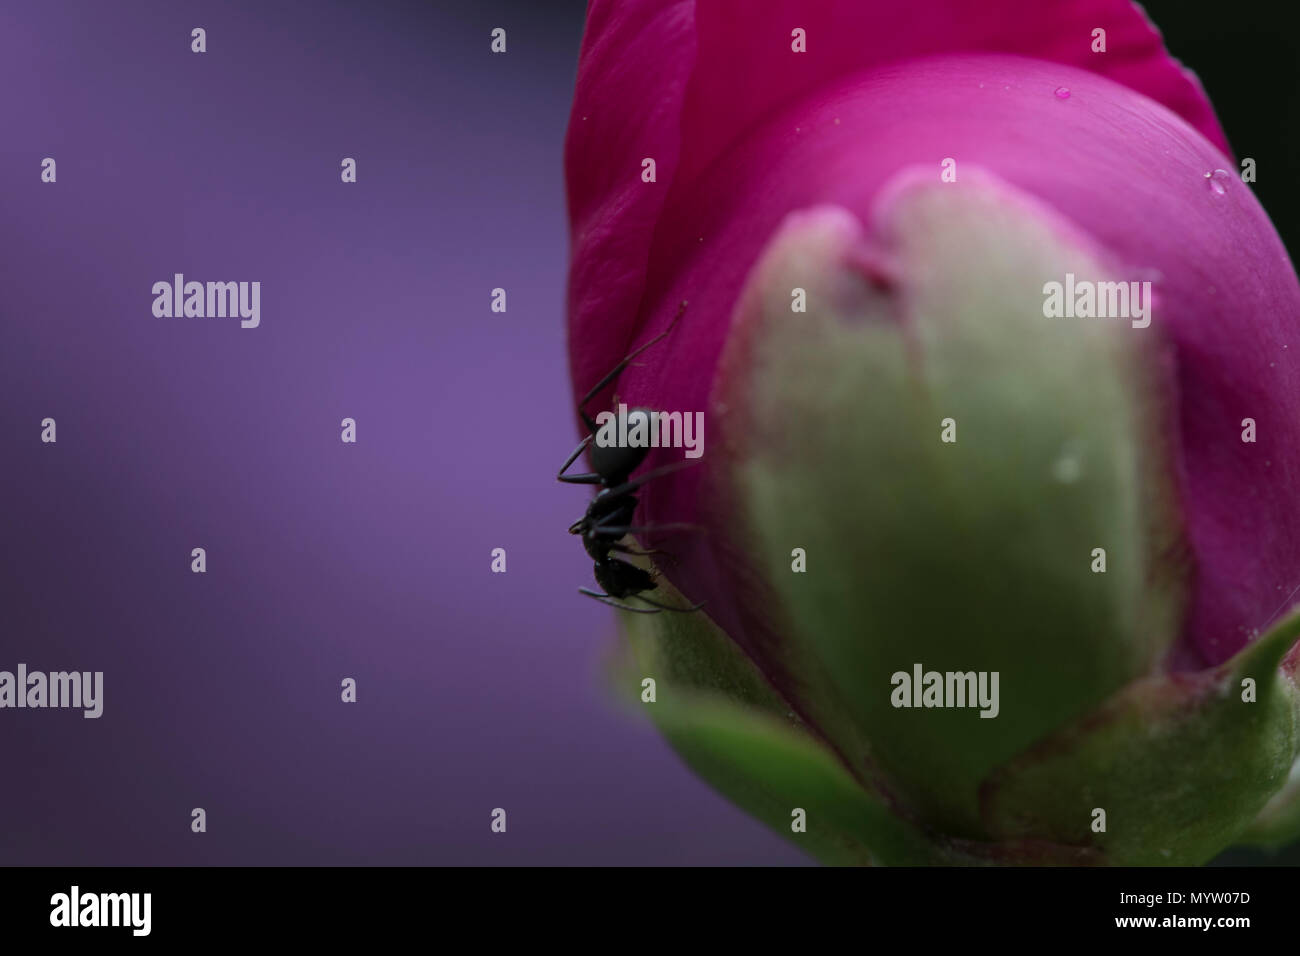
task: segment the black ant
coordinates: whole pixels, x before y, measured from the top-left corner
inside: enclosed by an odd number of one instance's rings
[[[594,442],[597,424],[585,411],[585,406],[640,354],[667,336],[684,313],[687,303],[683,301],[669,326],[662,332],[626,356],[584,396],[578,405],[578,412],[589,433],[565,462],[556,476],[559,481],[577,484],[600,484],[602,488],[591,501],[584,516],[569,527],[570,534],[581,534],[585,550],[594,562],[594,577],[605,593],[579,587],[579,592],[614,607],[639,613],[658,613],[663,610],[689,612],[698,610],[702,604],[681,608],[659,603],[640,593],[657,587],[654,573],[611,555],[615,553],[642,556],[661,553],[657,551],[639,551],[620,544],[624,535],[694,526],[670,524],[640,527],[631,525],[639,501],[634,492],[648,481],[689,464],[680,462],[654,469],[633,480],[629,476],[645,459],[649,451],[647,446],[603,446]],[[566,476],[566,471],[590,445],[592,473]],[[616,600],[634,597],[651,606],[646,608],[632,606]]]

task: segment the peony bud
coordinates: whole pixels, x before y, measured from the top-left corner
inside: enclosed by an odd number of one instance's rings
[[[947,3],[934,22],[896,24],[887,50],[856,42],[887,9],[773,1],[744,19],[722,20],[728,4],[592,5],[567,153],[574,227],[571,340],[578,393],[632,347],[671,330],[615,383],[620,400],[644,408],[706,409],[710,439],[699,467],[668,473],[642,487],[638,524],[696,524],[704,530],[665,542],[655,599],[702,613],[623,614],[637,671],[658,681],[654,718],[685,759],[721,791],[828,863],[1201,863],[1235,841],[1282,843],[1300,831],[1300,694],[1295,681],[1300,615],[1283,615],[1300,575],[1300,534],[1289,530],[1293,478],[1300,474],[1300,382],[1286,350],[1300,312],[1300,283],[1270,223],[1244,183],[1219,173],[1233,165],[1209,104],[1129,3],[1078,1],[1048,13],[1025,1],[1008,32]],[[747,33],[798,18],[809,53],[788,52]],[[1090,22],[1110,23],[1107,57],[1090,60],[1067,40]],[[659,153],[657,183],[624,177],[634,156]],[[677,326],[667,303],[691,302]],[[1244,419],[1263,426],[1244,442]]]

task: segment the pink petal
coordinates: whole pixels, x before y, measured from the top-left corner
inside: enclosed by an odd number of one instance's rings
[[[1137,5],[1125,0],[1012,0],[992,6],[963,0],[933,0],[905,3],[865,3],[858,0],[718,0],[700,5],[696,13],[698,55],[684,107],[683,132],[685,148],[679,173],[690,180],[714,160],[739,133],[803,96],[860,70],[932,55],[968,51],[1013,53],[1080,67],[1114,79],[1170,108],[1227,153],[1227,142],[1199,82],[1166,53],[1159,34]],[[808,53],[791,53],[791,30],[796,27],[806,30]],[[1092,30],[1105,29],[1107,52],[1092,53]]]
[[[650,242],[670,184],[680,142],[680,106],[694,59],[693,0],[672,2],[591,4],[580,58],[575,99],[566,142],[565,163],[572,241],[569,292],[571,360],[576,395],[581,395],[627,351],[642,294]],[[656,158],[660,172],[657,184],[642,183],[640,175],[643,158]]]
[[[745,129],[813,91],[854,72],[930,54],[977,50],[1016,53],[1077,66],[1105,75],[1166,105],[1225,151],[1227,142],[1197,81],[1165,52],[1159,35],[1136,4],[1123,0],[1005,0],[994,12],[970,0],[910,0],[906,4],[860,0],[713,0],[696,8],[695,0],[592,0],[589,10],[566,149],[566,171],[572,232],[570,288],[571,366],[578,395],[628,350],[645,320],[644,278],[651,235],[669,189],[697,176]],[[645,157],[657,159],[658,183],[642,184],[638,172]],[[807,30],[809,53],[791,53],[791,29]],[[1107,31],[1107,53],[1091,52],[1093,28]]]

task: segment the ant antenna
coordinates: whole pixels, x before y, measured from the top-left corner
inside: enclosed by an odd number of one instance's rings
[[[672,331],[686,309],[688,302],[684,299],[680,304],[676,313],[666,329],[630,353],[623,359],[588,392],[578,404],[578,410],[581,418],[590,431],[594,433],[597,429],[595,423],[587,414],[584,406],[602,390],[630,364],[633,359],[664,338]]]
[[[604,604],[620,609],[637,613],[650,614],[660,613],[660,610],[656,608],[640,608],[620,603],[612,599],[610,595],[599,593],[586,588],[578,588],[579,592],[597,600]]]
[[[670,611],[687,613],[700,610],[704,605],[704,601],[692,606],[682,608],[676,607],[661,603],[647,597],[638,592],[634,597],[659,609]]]
[[[621,603],[613,599],[611,595],[601,593],[585,588],[578,588],[579,592],[598,600],[603,603],[616,608],[637,613],[651,614],[669,611],[688,613],[699,610],[704,606],[703,602],[690,607],[682,608],[675,607],[654,601],[641,594],[636,594],[632,596],[652,606],[651,608],[640,608]]]

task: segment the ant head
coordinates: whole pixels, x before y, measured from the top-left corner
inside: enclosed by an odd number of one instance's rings
[[[607,486],[621,484],[645,459],[650,449],[645,446],[617,445],[601,445],[593,441],[590,448],[590,460],[593,471],[601,476]]]

